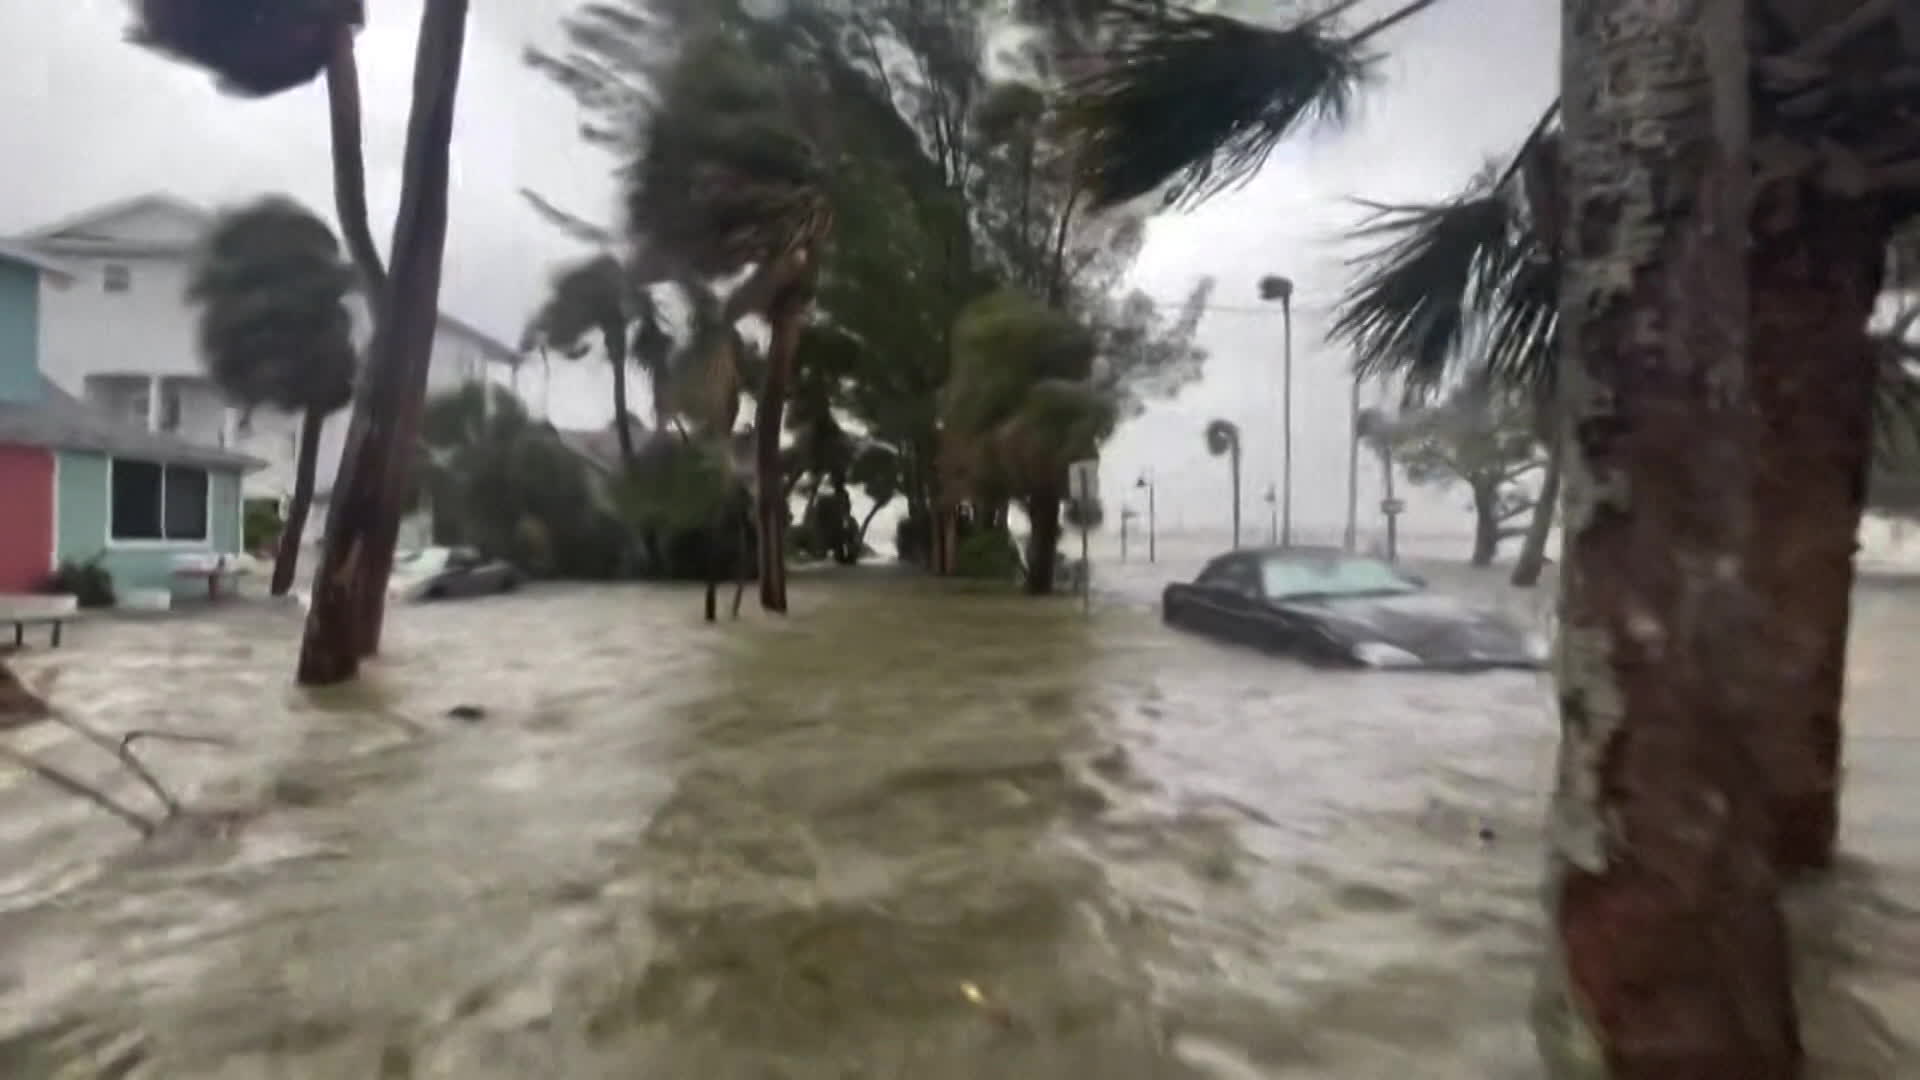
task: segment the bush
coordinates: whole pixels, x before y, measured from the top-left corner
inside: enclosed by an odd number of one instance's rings
[[[102,564],[104,552],[86,561],[62,560],[55,571],[42,581],[40,592],[49,594],[75,596],[80,607],[89,608],[112,607],[117,599],[111,576]]]
[[[955,553],[955,576],[959,577],[1010,583],[1018,579],[1021,573],[1021,563],[1016,544],[1010,532],[1004,529],[982,529],[960,538]]]
[[[243,522],[243,549],[249,552],[257,552],[276,544],[284,526],[277,499],[264,498],[246,500]]]

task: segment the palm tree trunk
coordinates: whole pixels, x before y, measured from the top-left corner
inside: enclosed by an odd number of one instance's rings
[[[1490,487],[1485,483],[1477,482],[1471,485],[1475,520],[1474,548],[1470,559],[1472,567],[1481,568],[1489,567],[1497,556],[1501,535],[1501,527],[1498,515],[1498,496],[1497,487]]]
[[[425,0],[416,55],[413,103],[403,163],[401,208],[395,225],[394,265],[381,300],[374,305],[377,318],[362,390],[356,402],[340,474],[330,506],[325,548],[315,580],[296,678],[304,685],[325,685],[353,678],[361,658],[377,648],[384,611],[384,594],[414,461],[413,449],[424,399],[431,346],[438,319],[438,297],[446,228],[450,145],[468,12],[468,0]]]
[[[1742,387],[1748,338],[1747,239],[1752,207],[1743,0],[1564,0],[1563,90],[1569,207],[1562,309],[1565,415],[1573,439],[1567,469],[1567,538],[1556,677],[1563,733],[1550,829],[1549,901],[1555,918],[1535,1015],[1548,1076],[1646,1080],[1697,1077],[1791,1080],[1802,1066],[1777,878],[1760,843],[1766,808],[1756,768],[1740,752],[1756,702],[1748,691],[1756,658],[1740,568],[1752,522],[1749,476],[1757,435]]]
[[[780,442],[787,394],[807,303],[807,284],[797,281],[784,286],[767,310],[772,331],[765,380],[756,399],[755,432],[759,543],[760,591],[763,610],[780,614],[788,611],[784,559],[788,510],[783,493]]]
[[[333,52],[326,70],[336,213],[348,251],[361,275],[369,307],[378,321],[377,307],[385,284],[386,273],[370,230],[366,190],[362,124],[362,107],[353,28],[344,25],[338,30]]]
[[[1766,773],[1771,805],[1770,847],[1776,866],[1785,872],[1824,868],[1832,862],[1839,823],[1841,713],[1855,550],[1872,450],[1872,403],[1878,361],[1866,329],[1882,279],[1889,228],[1885,212],[1873,204],[1827,201],[1808,195],[1801,201],[1791,227],[1774,230],[1762,213],[1753,248],[1754,328],[1749,383],[1765,430],[1757,453],[1755,483],[1757,528],[1745,566],[1752,589],[1768,607],[1757,618],[1767,636],[1764,672],[1772,688],[1766,713],[1755,718],[1756,755]]]
[[[285,596],[291,588],[295,575],[315,487],[319,444],[327,415],[317,410],[309,410],[304,414],[295,472],[295,482],[283,528],[278,542],[270,589],[271,596]]]
[[[1057,491],[1045,491],[1030,498],[1027,506],[1030,523],[1028,540],[1026,592],[1031,595],[1049,595],[1053,591],[1059,544],[1062,533],[1061,515],[1062,499]]]
[[[624,468],[631,470],[635,455],[634,443],[628,420],[628,398],[626,349],[623,329],[610,328],[603,334],[604,346],[608,361],[612,369],[612,389],[616,438]]]
[[[1543,470],[1541,486],[1524,541],[1516,562],[1511,581],[1515,587],[1533,587],[1537,585],[1544,570],[1548,542],[1552,529],[1560,496],[1566,442],[1555,433],[1549,440],[1547,459]]]
[[[1230,457],[1232,507],[1232,547],[1237,550],[1240,546],[1241,540],[1242,497],[1241,492],[1241,451],[1236,437]]]

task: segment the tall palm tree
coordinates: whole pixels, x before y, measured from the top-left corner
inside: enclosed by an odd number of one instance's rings
[[[400,209],[394,228],[392,278],[382,265],[367,222],[359,85],[352,39],[364,20],[363,0],[132,0],[136,20],[129,36],[143,46],[213,72],[227,91],[253,98],[283,92],[327,73],[336,201],[348,250],[362,273],[375,323],[364,386],[348,432],[340,479],[329,510],[328,539],[313,594],[297,675],[307,685],[345,681],[357,672],[360,659],[378,650],[386,587],[410,483],[408,468],[424,401],[445,240],[450,141],[470,0],[424,0],[414,69],[413,111],[403,158]]]
[[[1232,546],[1237,550],[1240,546],[1241,534],[1241,480],[1242,448],[1240,428],[1232,422],[1224,419],[1214,419],[1208,423],[1205,429],[1205,444],[1210,454],[1217,457],[1225,456],[1229,459],[1232,499]]]
[[[294,485],[278,547],[271,585],[272,595],[285,595],[292,583],[314,491],[320,438],[327,418],[350,402],[356,365],[351,316],[344,301],[353,283],[353,269],[341,259],[339,242],[324,222],[290,199],[274,195],[222,214],[211,229],[190,274],[187,297],[200,307],[199,338],[203,363],[228,400],[247,410],[266,406],[302,416]]]
[[[752,267],[750,278],[726,297],[725,320],[730,323],[751,312],[763,315],[772,330],[765,371],[756,389],[755,429],[761,602],[766,611],[786,611],[784,540],[787,524],[780,447],[785,405],[801,333],[812,303],[822,242],[833,225],[819,157],[802,123],[807,107],[818,107],[802,72],[775,79],[736,39],[696,26],[687,31],[661,79],[657,101],[643,133],[644,149],[627,174],[626,207],[641,281],[670,278],[718,279]]]
[[[616,434],[624,464],[632,465],[635,454],[628,402],[628,362],[637,360],[651,383],[656,427],[664,428],[670,413],[666,392],[669,380],[667,361],[674,345],[650,292],[635,282],[627,267],[611,254],[601,254],[563,267],[553,278],[550,294],[537,311],[529,327],[528,339],[573,358],[586,354],[588,336],[597,335],[611,373]]]

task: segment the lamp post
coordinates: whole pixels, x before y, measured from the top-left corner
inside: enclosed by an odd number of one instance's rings
[[[1291,407],[1292,389],[1292,338],[1291,303],[1294,292],[1294,283],[1284,276],[1270,275],[1259,279],[1259,296],[1264,301],[1278,301],[1282,306],[1283,326],[1282,398],[1282,452],[1280,507],[1279,546],[1286,547],[1291,545],[1292,457]]]
[[[1149,564],[1157,561],[1157,531],[1155,497],[1155,485],[1148,472],[1143,471],[1136,482],[1135,489],[1146,490],[1148,506],[1147,514],[1148,524]]]
[[[1264,494],[1264,500],[1269,507],[1270,517],[1270,545],[1276,545],[1278,541],[1279,530],[1278,517],[1278,498],[1275,486],[1270,482]]]
[[[1344,537],[1344,548],[1349,554],[1357,550],[1357,523],[1359,488],[1358,475],[1361,435],[1361,378],[1357,373],[1352,380],[1349,413],[1350,422],[1346,519]]]
[[[1120,556],[1123,563],[1128,561],[1128,546],[1130,527],[1131,522],[1140,515],[1132,506],[1123,506],[1120,517]]]

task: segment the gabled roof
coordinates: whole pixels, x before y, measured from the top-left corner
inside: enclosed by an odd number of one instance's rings
[[[0,252],[10,247],[35,254],[49,271],[72,276],[56,263],[46,261],[41,253],[69,250],[75,253],[107,254],[118,253],[185,256],[193,251],[199,231],[209,227],[216,217],[210,209],[169,193],[152,192],[110,202],[43,225],[12,238],[0,238]],[[176,218],[197,236],[194,242],[172,242],[148,240],[128,240],[94,232],[100,225],[146,213],[156,213]],[[439,324],[475,344],[495,362],[510,363],[520,358],[520,353],[472,324],[441,311]]]
[[[249,471],[266,465],[257,458],[216,448],[202,446],[177,437],[123,423],[66,393],[42,374],[39,400],[31,402],[0,401],[0,443],[40,447],[49,449],[94,452],[163,463]]]

